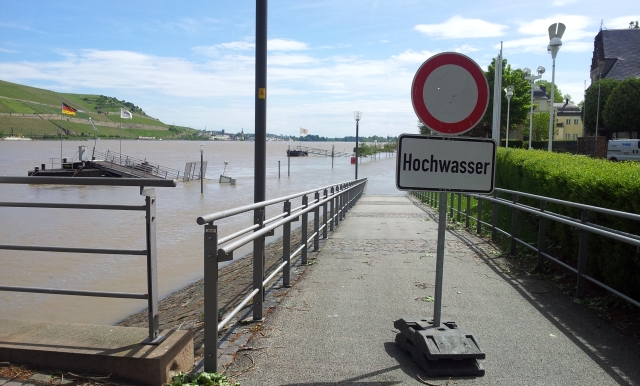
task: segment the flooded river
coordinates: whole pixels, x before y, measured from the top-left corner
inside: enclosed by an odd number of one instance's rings
[[[201,278],[203,265],[202,227],[196,224],[197,216],[253,203],[254,142],[220,142],[206,141],[203,156],[208,163],[203,195],[200,192],[200,181],[180,182],[176,188],[155,188],[157,199],[157,236],[159,292],[161,298]],[[0,207],[0,244],[125,249],[146,249],[144,237],[144,212],[132,212],[97,210],[10,208]],[[146,265],[144,256],[53,253],[0,250],[0,285],[138,293],[146,293]],[[145,300],[116,299],[7,292],[0,292],[0,318],[99,324],[112,324],[147,306]],[[287,176],[287,142],[267,142],[266,198],[269,199],[353,179],[354,167],[348,158],[333,158],[320,156],[291,158],[290,176]],[[0,184],[0,202],[22,201],[39,202],[144,205],[144,200],[137,187],[73,186],[49,186]],[[27,176],[27,171],[43,163],[50,167],[50,158],[73,157],[80,145],[86,145],[90,154],[94,141],[0,141],[0,176]],[[200,161],[199,141],[132,141],[98,140],[97,151],[119,151],[121,145],[123,154],[179,170],[184,170],[186,162]],[[367,194],[404,194],[395,188],[395,157],[382,154],[377,160],[365,159],[359,166],[359,177],[368,177]],[[223,236],[250,225],[252,215],[219,222],[219,232]],[[237,179],[237,185],[219,184],[218,178],[224,168],[224,161],[228,161],[226,174]],[[353,151],[354,143],[336,142],[335,151]],[[332,143],[302,143],[310,147],[331,150]],[[266,216],[273,216],[279,208],[273,208]],[[280,161],[280,179],[277,173]]]

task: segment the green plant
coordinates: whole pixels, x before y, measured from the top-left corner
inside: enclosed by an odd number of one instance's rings
[[[241,384],[229,381],[228,377],[219,373],[214,373],[204,372],[197,374],[188,374],[181,372],[177,375],[172,377],[172,381],[167,385],[172,386],[194,386],[198,385],[207,386],[239,386]]]

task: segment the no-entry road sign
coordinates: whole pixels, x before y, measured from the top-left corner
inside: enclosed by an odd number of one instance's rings
[[[487,108],[489,97],[489,87],[483,71],[473,60],[466,56],[455,52],[445,52],[433,56],[423,63],[416,73],[412,85],[412,102],[414,110],[421,121],[429,128],[439,133],[450,135],[455,135],[463,133],[473,128],[482,118]]]
[[[492,193],[494,186],[496,143],[491,139],[416,135],[408,134],[401,134],[398,139],[398,145],[396,173],[396,185],[399,190],[418,190],[481,193]]]

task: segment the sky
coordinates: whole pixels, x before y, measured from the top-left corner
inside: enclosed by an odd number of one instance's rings
[[[410,91],[413,78],[420,65],[434,54],[451,51],[467,55],[485,70],[503,46],[503,56],[513,68],[546,66],[542,79],[551,80],[552,60],[546,49],[549,40],[547,28],[559,21],[567,26],[556,61],[556,85],[577,103],[583,99],[585,81],[588,88],[594,38],[600,29],[627,29],[630,21],[640,20],[640,3],[636,0],[587,1],[575,0],[522,1],[340,0],[271,0],[268,6],[267,133],[299,136],[301,127],[316,135],[334,137],[355,136],[354,110],[363,112],[359,125],[360,136],[396,136],[402,133],[415,133],[418,120],[411,103]],[[0,79],[59,92],[105,95],[132,102],[163,122],[205,130],[253,133],[254,125],[255,1],[233,0],[146,1],[0,0]]]

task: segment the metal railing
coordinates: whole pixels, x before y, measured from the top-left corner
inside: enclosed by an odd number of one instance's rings
[[[323,187],[198,217],[197,223],[204,226],[204,349],[204,371],[211,372],[217,371],[218,332],[239,312],[252,300],[253,321],[263,320],[263,306],[265,287],[282,270],[283,287],[290,287],[290,270],[292,260],[300,253],[300,265],[308,265],[308,249],[311,242],[315,251],[319,250],[320,238],[326,239],[329,231],[333,231],[361,196],[366,185],[366,178]],[[234,251],[253,241],[253,289],[231,312],[218,323],[218,263],[232,260]],[[266,277],[264,262],[265,237],[274,235],[275,229],[283,227],[283,241],[282,262]],[[254,211],[253,225],[223,238],[218,237],[218,226],[213,222],[249,211]],[[301,243],[292,254],[291,235],[291,223],[301,218]],[[265,207],[283,202],[283,210],[280,214],[265,220]],[[308,214],[313,212],[313,233],[308,236]],[[291,200],[301,198],[301,206],[293,207]],[[324,222],[320,225],[320,210]],[[311,201],[308,195],[313,195]]]
[[[65,178],[61,177],[45,177],[31,176],[29,177],[0,177],[0,184],[76,185],[85,186],[89,185],[110,186],[134,186],[140,188],[140,194],[145,197],[145,205],[112,205],[90,204],[48,203],[20,202],[0,202],[0,207],[29,208],[52,208],[98,210],[139,211],[145,212],[146,234],[146,249],[140,250],[69,247],[34,246],[30,245],[0,245],[1,250],[96,254],[127,255],[133,255],[146,256],[147,278],[147,293],[132,293],[91,291],[45,288],[37,287],[0,286],[0,291],[36,293],[130,299],[148,299],[149,336],[143,343],[150,344],[160,344],[165,338],[159,335],[158,302],[156,241],[156,200],[154,187],[176,187],[176,180],[121,178],[84,177]]]
[[[591,277],[586,274],[587,268],[588,237],[590,233],[625,243],[636,247],[640,254],[640,236],[605,227],[588,221],[589,213],[598,213],[630,220],[640,221],[640,215],[551,198],[527,193],[503,189],[495,189],[492,195],[450,193],[450,198],[447,208],[452,219],[457,212],[457,221],[461,221],[461,215],[465,216],[465,226],[470,229],[470,220],[476,220],[476,233],[481,234],[483,225],[491,228],[492,241],[496,241],[499,233],[509,238],[511,255],[515,253],[517,243],[537,253],[536,269],[540,269],[545,259],[561,266],[577,275],[576,298],[584,297],[585,280],[590,282],[640,308],[640,302]],[[578,256],[578,265],[576,269],[546,252],[546,228],[549,220],[569,226],[579,231]],[[528,213],[538,218],[538,237],[536,247],[517,237],[518,212]],[[547,210],[547,204],[562,205],[580,210],[581,214],[579,219],[556,213]],[[498,228],[498,205],[511,209],[511,222],[509,231]],[[413,195],[433,206],[438,206],[438,192],[412,192]],[[491,223],[482,220],[483,206],[484,201],[492,203]],[[539,208],[519,203],[521,197],[539,201]],[[475,198],[477,202],[476,209],[476,218],[471,215],[471,198]],[[466,211],[461,210],[461,196],[466,197]],[[511,200],[498,197],[498,194],[506,194],[511,196]],[[454,204],[457,195],[457,210]]]
[[[161,178],[172,180],[189,180],[190,176],[185,175],[185,172],[178,170],[151,163],[145,160],[140,159],[108,150],[106,152],[94,151],[92,157],[94,161],[106,161],[119,166],[124,167],[130,170],[131,174],[138,175],[142,174],[141,177],[148,175],[152,175]]]

